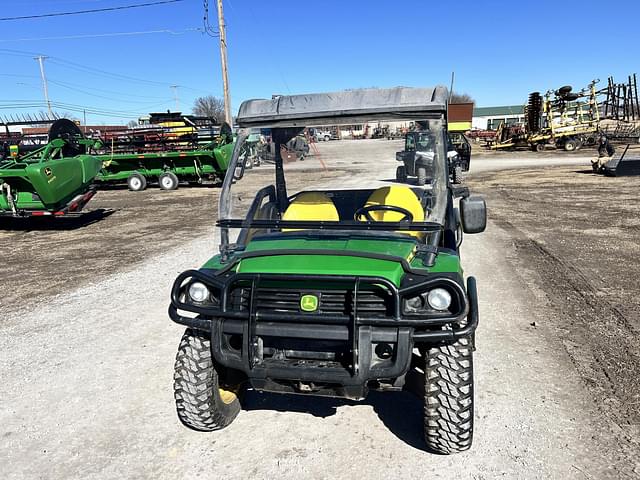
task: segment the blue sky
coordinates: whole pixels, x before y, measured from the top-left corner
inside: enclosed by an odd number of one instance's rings
[[[473,95],[478,106],[523,104],[531,90],[545,91],[568,83],[580,88],[596,77],[604,82],[609,74],[621,82],[629,73],[638,72],[638,23],[640,3],[632,0],[603,2],[579,1],[449,1],[319,1],[315,2],[224,0],[228,32],[230,81],[234,113],[245,98],[268,98],[274,93],[302,93],[361,87],[424,86],[449,83],[452,70],[456,75],[455,89]],[[175,109],[172,85],[178,85],[181,110],[190,111],[195,97],[208,94],[222,95],[218,41],[201,33],[204,0],[185,0],[179,3],[105,13],[16,21],[0,21],[0,107],[13,106],[19,99],[35,106],[20,110],[0,108],[0,116],[14,112],[33,112],[42,109],[43,96],[35,54],[49,55],[45,63],[51,101],[90,109],[89,123],[122,122],[150,111]],[[144,0],[2,0],[0,17],[4,17],[130,5]],[[91,36],[152,31],[172,31],[121,36]],[[211,0],[212,24],[216,25],[215,0]]]

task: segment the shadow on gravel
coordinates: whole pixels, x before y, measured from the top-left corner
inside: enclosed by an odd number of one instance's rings
[[[82,214],[78,216],[56,217],[51,216],[43,217],[28,217],[24,218],[0,217],[0,230],[15,231],[22,231],[26,232],[31,231],[64,230],[75,230],[98,222],[108,217],[117,211],[112,209],[97,209]]]
[[[422,402],[416,395],[408,392],[383,392],[371,391],[364,401],[360,402],[337,398],[317,397],[248,391],[243,400],[242,408],[247,411],[262,410],[303,413],[323,418],[335,415],[341,406],[370,405],[386,428],[397,437],[410,446],[423,451],[427,451],[423,435],[423,427]]]
[[[407,392],[396,392],[392,393],[372,392],[369,396],[366,403],[372,405],[375,412],[386,427],[398,438],[410,446],[419,450],[428,451],[424,440],[423,431],[423,404],[414,394]]]
[[[316,397],[299,395],[279,394],[264,392],[261,393],[251,390],[246,393],[242,405],[243,409],[248,411],[255,410],[268,410],[282,412],[289,412],[304,413],[323,418],[336,414],[338,407],[349,405],[357,405],[359,402],[344,399],[324,397]]]
[[[196,189],[221,188],[222,184],[221,182],[206,182],[201,184],[193,182],[195,183],[180,183],[178,189],[183,188],[191,189],[192,188]],[[99,184],[97,188],[99,192],[100,191],[121,191],[130,189],[126,184]],[[156,189],[160,190],[160,187],[156,184],[150,183],[146,189]],[[133,194],[140,192],[131,192]]]

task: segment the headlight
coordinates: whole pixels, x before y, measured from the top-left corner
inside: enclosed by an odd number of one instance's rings
[[[201,303],[205,301],[209,298],[210,294],[209,290],[203,283],[199,282],[193,282],[188,288],[188,295],[194,302]]]
[[[428,292],[427,299],[428,305],[432,308],[438,311],[445,311],[450,307],[452,299],[450,293],[446,290],[442,288],[436,288]]]
[[[405,299],[403,303],[403,312],[409,314],[421,314],[447,311],[450,307],[452,302],[452,296],[445,288],[435,288],[416,296]]]

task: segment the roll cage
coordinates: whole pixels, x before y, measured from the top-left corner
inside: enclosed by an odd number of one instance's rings
[[[429,201],[432,215],[431,221],[406,221],[396,222],[356,221],[345,216],[336,221],[283,220],[282,215],[295,195],[289,197],[280,147],[302,132],[306,126],[319,125],[337,125],[391,119],[411,119],[428,128],[430,121],[433,126],[431,134],[442,146],[447,146],[446,129],[447,91],[443,88],[411,88],[399,87],[390,89],[364,89],[324,94],[282,96],[269,100],[249,100],[242,104],[236,121],[240,128],[220,197],[218,225],[221,229],[221,252],[224,258],[230,251],[242,248],[252,230],[277,230],[292,229],[364,232],[391,232],[395,231],[428,232],[426,242],[435,251],[440,243],[447,213],[446,191],[448,187],[448,172],[444,147],[435,162],[439,166],[428,196],[423,191],[419,196],[425,207]],[[239,160],[243,152],[243,144],[254,128],[270,128],[272,140],[275,145],[275,183],[258,192],[245,218],[232,218],[231,185],[244,175],[244,162]],[[275,211],[275,218],[264,218],[259,211],[266,197]],[[229,230],[238,228],[242,229],[236,243],[231,243]],[[331,192],[334,196],[339,197],[339,192]]]

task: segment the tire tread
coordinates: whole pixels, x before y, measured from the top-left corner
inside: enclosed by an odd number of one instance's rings
[[[424,428],[425,440],[429,449],[436,453],[447,454],[457,453],[467,450],[471,447],[473,435],[474,390],[473,377],[472,344],[469,338],[462,338],[455,344],[429,348],[426,353],[424,420]]]
[[[212,431],[221,429],[229,425],[239,413],[240,407],[238,399],[228,405],[220,406],[218,390],[218,375],[213,364],[209,339],[195,330],[187,329],[181,340],[176,358],[174,373],[174,396],[176,404],[177,414],[182,423],[191,428],[202,431]]]

